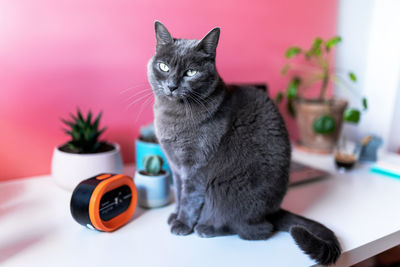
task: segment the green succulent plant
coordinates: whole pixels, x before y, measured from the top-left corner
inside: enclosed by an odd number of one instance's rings
[[[306,89],[317,83],[321,83],[318,100],[323,101],[327,100],[327,91],[330,83],[336,83],[340,88],[347,89],[351,89],[348,85],[347,81],[345,81],[344,76],[352,83],[357,83],[357,76],[351,71],[347,72],[347,75],[337,75],[332,68],[330,58],[330,54],[333,48],[342,41],[341,36],[336,36],[326,40],[316,37],[309,50],[295,46],[290,47],[286,50],[285,57],[289,60],[284,66],[281,71],[282,75],[287,75],[291,69],[299,72],[290,79],[285,93],[279,92],[274,100],[279,104],[285,98],[287,98],[287,109],[292,116],[295,116],[294,101],[301,98],[301,89]],[[336,125],[333,117],[327,113],[317,118],[312,126],[315,133],[322,134],[328,134],[335,131]],[[361,114],[361,108],[348,108],[343,115],[343,121],[355,124],[359,122]],[[290,60],[301,55],[303,55],[307,64],[303,64],[299,65]],[[361,97],[361,101],[362,111],[368,108],[366,97]]]
[[[105,142],[99,141],[100,135],[107,129],[105,128],[99,129],[99,125],[102,114],[101,111],[92,122],[92,114],[90,110],[85,118],[81,112],[78,108],[76,115],[70,114],[71,120],[62,119],[62,122],[70,128],[63,131],[72,138],[72,139],[65,144],[65,145],[71,152],[76,153],[96,153]]]
[[[156,176],[160,174],[162,169],[163,161],[163,160],[160,156],[156,155],[148,155],[143,158],[143,164],[144,168],[147,173],[148,174],[152,176]]]
[[[155,133],[154,126],[151,122],[150,124],[140,127],[140,138],[142,141],[154,143],[158,143]]]

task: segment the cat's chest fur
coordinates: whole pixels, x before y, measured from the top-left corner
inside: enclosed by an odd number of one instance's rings
[[[220,139],[216,134],[211,134],[214,127],[214,130],[219,127],[215,121],[210,121],[201,123],[194,121],[190,118],[181,117],[179,118],[166,114],[161,111],[156,109],[155,112],[155,125],[157,137],[170,163],[178,169],[198,168],[205,167],[212,156],[218,148],[218,144]]]

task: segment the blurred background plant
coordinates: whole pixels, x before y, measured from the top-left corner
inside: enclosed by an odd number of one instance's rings
[[[140,132],[139,139],[145,142],[156,143],[158,143],[158,141],[156,137],[153,123],[150,123],[150,124],[140,127]]]
[[[360,120],[361,114],[361,110],[366,110],[368,106],[366,98],[359,95],[349,83],[355,84],[358,81],[355,72],[349,71],[343,75],[343,72],[334,70],[331,59],[332,50],[342,41],[341,37],[337,36],[326,40],[319,37],[315,38],[310,48],[306,49],[296,46],[289,47],[286,51],[285,56],[287,61],[281,70],[282,75],[289,75],[289,73],[295,73],[291,78],[284,93],[280,92],[276,95],[275,102],[280,103],[285,97],[287,100],[287,109],[292,116],[296,116],[295,101],[301,99],[305,99],[305,92],[314,85],[320,84],[318,97],[312,102],[328,103],[334,97],[329,97],[327,93],[329,86],[334,83],[344,90],[348,94],[349,90],[361,99],[361,108],[353,107],[346,109],[343,115],[343,121],[357,124]],[[327,113],[321,115],[313,122],[313,129],[316,134],[328,134],[334,132],[336,128],[336,123],[333,117]],[[295,62],[293,58],[303,56],[306,61],[302,64]],[[327,103],[327,108],[329,111],[329,106]]]

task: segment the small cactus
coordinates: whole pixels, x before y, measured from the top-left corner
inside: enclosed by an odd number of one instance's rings
[[[162,169],[163,161],[163,160],[160,156],[156,155],[148,155],[143,158],[143,164],[144,168],[147,173],[148,174],[152,176],[156,176],[160,174]]]
[[[154,126],[152,123],[141,127],[140,130],[140,139],[146,142],[157,143],[158,143],[155,133]]]

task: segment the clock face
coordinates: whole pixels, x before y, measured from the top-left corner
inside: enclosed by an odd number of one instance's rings
[[[99,210],[101,220],[106,221],[110,220],[127,210],[131,202],[132,198],[132,192],[129,186],[123,185],[105,193],[102,197],[100,201],[100,205]]]

